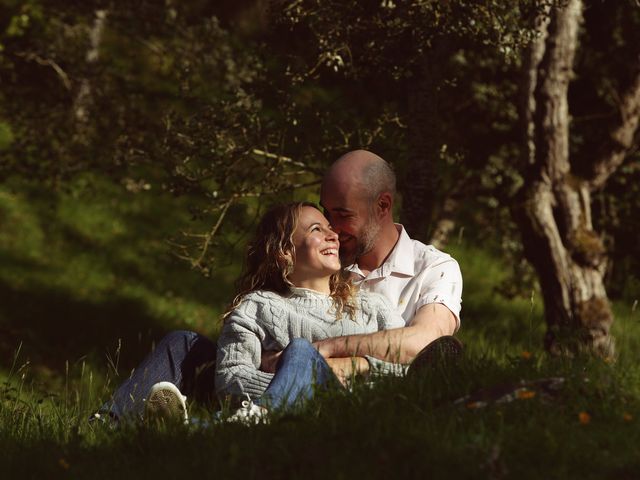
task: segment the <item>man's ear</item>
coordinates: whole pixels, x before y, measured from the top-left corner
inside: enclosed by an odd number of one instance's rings
[[[380,216],[382,217],[386,215],[391,215],[392,213],[393,200],[391,194],[388,192],[384,192],[379,195],[377,202],[377,206]]]

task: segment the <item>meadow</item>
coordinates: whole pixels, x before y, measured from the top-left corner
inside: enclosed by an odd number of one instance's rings
[[[241,257],[243,237],[234,238],[216,270],[206,279],[171,254],[166,238],[195,224],[182,200],[150,189],[128,189],[94,176],[83,176],[56,192],[45,191],[26,181],[9,181],[0,188],[0,462],[3,478],[135,478],[157,476],[169,478],[365,478],[638,478],[640,471],[640,373],[636,360],[640,351],[640,316],[633,298],[616,300],[614,332],[618,351],[617,359],[549,358],[542,349],[544,326],[541,296],[535,288],[528,294],[506,299],[496,288],[508,279],[508,269],[500,255],[464,239],[454,239],[447,250],[460,262],[465,282],[460,338],[467,348],[460,367],[429,372],[418,378],[383,378],[372,388],[358,384],[352,392],[333,392],[315,399],[296,415],[273,415],[268,424],[253,426],[219,422],[206,427],[166,425],[123,425],[117,428],[86,422],[89,416],[163,334],[175,328],[196,330],[215,339],[219,326],[218,318],[230,298]],[[537,388],[537,379],[561,378],[553,389]],[[212,413],[201,406],[190,405],[193,415],[205,419]],[[494,393],[503,390],[514,394],[507,398]]]

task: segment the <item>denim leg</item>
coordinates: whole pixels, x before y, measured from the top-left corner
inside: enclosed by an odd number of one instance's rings
[[[326,361],[306,339],[297,338],[292,340],[284,350],[276,366],[276,373],[264,394],[256,403],[270,408],[281,409],[289,409],[311,398],[316,388],[326,388],[332,384],[339,385],[339,381]]]
[[[102,406],[101,412],[111,414],[118,418],[132,416],[141,416],[144,410],[144,404],[143,400],[152,386],[157,382],[168,381],[174,384],[187,396],[194,396],[199,399],[209,397],[213,398],[215,394],[214,377],[216,353],[216,345],[210,340],[194,332],[186,331],[175,331],[168,334],[159,342],[154,350],[141,363],[127,380],[121,384],[114,394],[111,401]]]

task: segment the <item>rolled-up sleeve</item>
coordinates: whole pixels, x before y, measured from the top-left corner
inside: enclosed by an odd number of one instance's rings
[[[461,271],[457,261],[451,257],[447,256],[436,264],[431,266],[425,274],[423,281],[419,299],[416,303],[416,311],[426,304],[439,303],[444,305],[453,313],[456,318],[456,331],[460,325],[460,315],[462,299],[462,290],[463,284]]]

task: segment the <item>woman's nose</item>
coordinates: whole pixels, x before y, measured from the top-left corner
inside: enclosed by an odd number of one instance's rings
[[[327,240],[336,241],[337,243],[338,239],[338,233],[333,230],[328,230],[327,234],[326,235]]]

